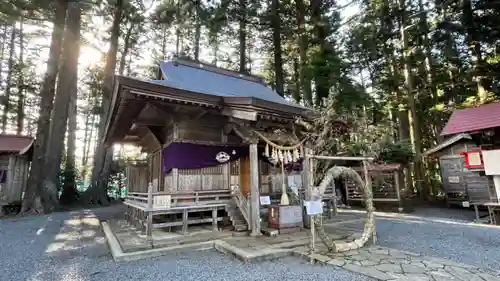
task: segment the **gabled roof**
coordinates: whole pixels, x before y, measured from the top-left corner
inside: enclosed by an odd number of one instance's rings
[[[227,98],[253,98],[275,103],[303,109],[308,109],[300,105],[287,100],[279,95],[271,88],[264,84],[262,78],[250,75],[242,74],[232,71],[197,62],[177,59],[173,61],[165,62],[160,62],[161,79],[153,82],[173,88],[199,93]]]
[[[472,140],[472,138],[469,134],[465,133],[461,133],[454,136],[442,142],[436,146],[424,152],[424,155],[427,156],[431,155],[449,147],[458,142],[462,140]]]
[[[22,155],[28,152],[31,148],[34,142],[34,138],[29,136],[16,135],[4,134],[0,134],[0,153],[16,153]]]
[[[500,102],[496,102],[494,103],[486,104],[477,107],[455,110],[441,133],[442,136],[468,132],[472,132],[491,128],[500,127]]]

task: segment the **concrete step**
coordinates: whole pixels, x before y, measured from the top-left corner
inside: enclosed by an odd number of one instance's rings
[[[241,215],[230,215],[229,217],[232,219],[244,220],[244,217]]]
[[[245,221],[241,220],[233,220],[232,223],[232,225],[247,225],[247,223]]]
[[[244,231],[248,231],[248,227],[245,225],[236,225],[234,226],[235,230],[235,231],[239,232]]]

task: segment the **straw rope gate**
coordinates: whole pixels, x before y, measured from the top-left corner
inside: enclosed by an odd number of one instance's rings
[[[342,178],[352,180],[356,185],[359,191],[362,193],[367,213],[362,236],[351,242],[334,239],[327,234],[322,223],[322,215],[313,215],[314,228],[323,244],[327,247],[329,251],[338,252],[342,252],[361,248],[372,238],[374,244],[376,241],[376,236],[374,212],[372,187],[371,184],[371,179],[368,172],[368,160],[374,160],[367,157],[341,157],[310,155],[306,155],[303,145],[307,139],[306,138],[294,145],[290,146],[282,146],[273,142],[257,131],[253,131],[256,135],[266,143],[265,156],[274,160],[276,163],[281,162],[283,182],[281,204],[287,205],[289,204],[284,177],[284,164],[297,161],[299,158],[304,157],[304,161],[311,161],[312,159],[335,160],[355,160],[362,161],[366,183],[362,179],[360,175],[354,169],[343,166],[335,166],[329,169],[321,182],[319,186],[319,196],[323,198],[326,188],[336,179]],[[292,191],[292,200],[297,201]],[[308,163],[307,167],[312,167],[312,163]],[[314,177],[311,173],[310,177]],[[306,172],[313,172],[311,170]],[[272,151],[268,148],[271,147]]]
[[[367,213],[363,232],[362,236],[351,242],[347,242],[339,240],[335,240],[327,234],[323,226],[321,214],[313,216],[316,231],[320,239],[329,251],[338,252],[342,252],[362,248],[372,237],[374,244],[376,240],[375,221],[374,214],[373,197],[371,187],[371,181],[368,175],[367,164],[364,160],[365,177],[367,178],[366,184],[365,184],[359,174],[351,168],[342,166],[335,166],[329,169],[319,186],[319,195],[323,197],[326,187],[330,185],[335,179],[341,178],[353,180],[363,195]]]

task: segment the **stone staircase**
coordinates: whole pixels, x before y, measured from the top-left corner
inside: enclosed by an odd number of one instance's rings
[[[247,222],[244,217],[235,200],[231,200],[231,201],[226,207],[226,211],[231,221],[235,231],[238,232],[245,232],[249,230]]]

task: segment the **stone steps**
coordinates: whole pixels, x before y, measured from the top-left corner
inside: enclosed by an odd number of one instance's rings
[[[233,204],[229,204],[226,208],[226,212],[227,212],[229,217],[236,232],[244,232],[248,231],[248,226],[243,216],[237,206]]]

